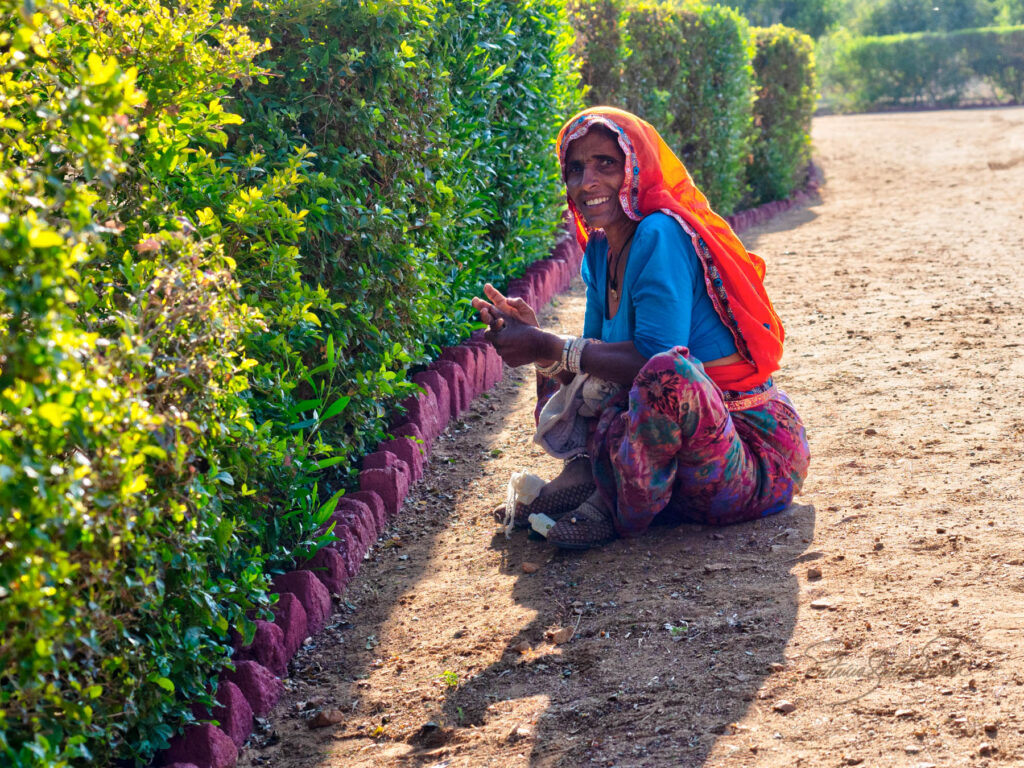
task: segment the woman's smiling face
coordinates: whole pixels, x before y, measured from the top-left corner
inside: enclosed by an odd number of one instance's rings
[[[582,137],[573,141],[567,149],[565,163],[565,179],[568,195],[591,228],[606,230],[609,226],[624,223],[629,220],[619,203],[619,193],[625,177],[625,156],[613,134],[606,129],[594,127]]]

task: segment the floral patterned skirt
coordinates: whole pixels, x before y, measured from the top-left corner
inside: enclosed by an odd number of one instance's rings
[[[592,429],[588,447],[598,488],[615,509],[615,528],[624,537],[640,535],[655,521],[681,521],[714,525],[730,524],[776,513],[787,507],[807,476],[809,449],[802,423],[787,395],[775,389],[756,406],[730,412],[721,391],[684,347],[678,347],[650,358],[629,388],[608,399]]]

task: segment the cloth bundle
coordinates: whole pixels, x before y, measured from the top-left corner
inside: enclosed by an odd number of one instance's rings
[[[586,453],[589,433],[588,420],[598,415],[605,400],[620,390],[622,386],[585,373],[578,373],[569,385],[563,384],[544,406],[539,416],[534,442],[541,446],[552,457],[569,460]]]

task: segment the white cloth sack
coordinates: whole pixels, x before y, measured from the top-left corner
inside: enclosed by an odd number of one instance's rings
[[[588,420],[597,416],[601,405],[608,397],[621,389],[620,385],[583,373],[578,373],[570,384],[561,386],[543,407],[539,417],[534,441],[553,457],[568,460],[587,452]]]

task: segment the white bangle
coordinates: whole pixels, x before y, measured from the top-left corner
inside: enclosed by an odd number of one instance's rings
[[[548,366],[542,366],[535,364],[536,371],[545,376],[552,377],[564,371],[579,373],[581,369],[582,354],[586,346],[596,340],[581,337],[566,337],[560,359]]]
[[[577,337],[572,340],[570,349],[567,357],[566,368],[573,373],[579,373],[582,355],[584,348],[589,344],[590,340],[583,337]]]
[[[535,363],[536,372],[547,377],[552,377],[562,372],[564,368],[560,359],[548,366],[541,366]]]
[[[566,364],[568,351],[574,337],[565,337],[562,352],[560,358],[548,366],[541,366],[535,363],[535,370],[542,375],[549,377],[553,377],[566,370]]]

